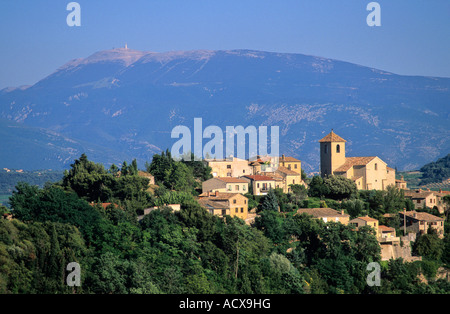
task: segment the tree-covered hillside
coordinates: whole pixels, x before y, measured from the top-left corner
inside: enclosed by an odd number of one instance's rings
[[[421,185],[425,185],[431,183],[438,183],[450,178],[450,153],[446,156],[437,160],[437,161],[429,163],[423,166],[420,170],[422,172]]]
[[[107,169],[101,164],[96,164],[83,155],[73,163],[61,181],[41,187],[19,183],[11,198],[12,209],[0,208],[0,230],[0,293],[74,293],[121,294],[159,293],[172,294],[273,294],[336,293],[450,293],[449,281],[432,279],[435,268],[450,262],[448,228],[444,239],[438,239],[432,234],[424,238],[418,249],[428,259],[421,262],[407,263],[400,259],[380,262],[380,248],[373,230],[367,227],[356,231],[353,227],[334,222],[325,222],[306,215],[296,215],[296,209],[303,206],[325,205],[345,210],[352,216],[369,214],[381,218],[384,213],[394,213],[405,206],[403,196],[395,191],[369,191],[360,195],[348,180],[314,180],[313,191],[294,185],[292,194],[285,194],[279,189],[271,190],[267,196],[257,197],[247,196],[259,213],[252,226],[237,218],[212,216],[194,198],[195,186],[202,177],[208,177],[208,169],[203,167],[201,162],[184,164],[171,158],[170,154],[162,153],[146,166],[155,172],[155,179],[159,187],[152,194],[148,189],[148,179],[138,175],[136,162],[124,163],[120,169],[114,165]],[[369,286],[366,281],[369,262],[379,262],[383,265],[380,286]],[[70,287],[65,283],[68,275],[67,263],[77,262],[81,268],[81,286]],[[164,206],[166,200],[181,203],[181,210],[175,212]],[[153,205],[162,206],[138,220],[136,214]],[[419,278],[424,273],[429,279],[428,284]],[[7,219],[8,213],[12,213],[12,220]],[[104,207],[100,203],[112,203]],[[178,176],[181,184],[176,184]]]

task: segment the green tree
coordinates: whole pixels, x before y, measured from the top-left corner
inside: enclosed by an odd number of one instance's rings
[[[414,251],[419,255],[427,258],[433,260],[439,261],[443,253],[444,246],[444,242],[437,234],[436,229],[430,227],[426,234],[419,235],[415,242]]]
[[[263,199],[261,205],[261,211],[273,211],[278,212],[279,202],[278,204],[278,199],[276,195],[276,193],[274,189],[270,189],[266,196]]]
[[[324,184],[328,189],[328,193],[324,195],[329,198],[337,200],[348,199],[352,197],[357,195],[357,188],[355,182],[351,180],[341,176],[331,176],[324,179]]]
[[[324,180],[319,176],[314,176],[311,180],[310,185],[309,183],[308,195],[311,197],[317,197],[321,198],[329,194],[330,193],[329,188],[328,186],[324,184]]]

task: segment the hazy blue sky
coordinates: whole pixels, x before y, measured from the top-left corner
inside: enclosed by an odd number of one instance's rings
[[[366,23],[368,0],[136,0],[77,0],[81,7],[81,27],[69,27],[66,23],[68,0],[0,0],[0,88],[34,83],[43,78],[71,59],[85,57],[97,51],[120,47],[127,43],[129,48],[161,52],[173,50],[211,49],[252,49],[269,51],[301,53],[332,58],[369,66],[400,74],[450,77],[450,0],[377,0],[381,7],[381,27],[369,27]]]

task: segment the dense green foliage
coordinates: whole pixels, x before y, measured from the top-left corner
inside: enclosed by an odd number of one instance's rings
[[[0,219],[0,293],[96,293],[100,294],[121,293],[185,293],[189,294],[222,293],[244,294],[353,293],[449,293],[449,282],[434,279],[438,268],[450,260],[450,245],[447,220],[444,240],[432,233],[420,236],[413,249],[425,257],[422,262],[408,263],[401,260],[383,261],[381,287],[371,287],[366,284],[368,262],[380,262],[380,248],[371,228],[362,228],[358,231],[339,223],[323,221],[295,213],[295,209],[305,206],[321,205],[345,210],[355,216],[366,214],[382,217],[382,213],[393,213],[405,207],[402,195],[393,190],[355,193],[352,189],[341,188],[341,182],[321,186],[316,181],[315,191],[335,190],[316,197],[306,197],[311,191],[299,186],[292,186],[293,193],[285,194],[279,189],[272,190],[265,196],[250,199],[259,212],[254,224],[250,225],[238,218],[212,216],[194,199],[192,184],[208,177],[208,171],[199,164],[184,164],[165,153],[156,156],[151,164],[146,164],[160,186],[152,193],[147,190],[148,180],[138,176],[135,162],[106,170],[103,166],[89,161],[85,155],[76,160],[61,182],[39,187],[23,183],[18,184],[11,198],[13,220]],[[68,272],[65,267],[71,262],[78,262],[81,266],[81,287],[68,287],[65,282]],[[137,212],[154,205],[161,206],[138,221]],[[175,213],[164,204],[181,203],[181,210]],[[178,184],[174,171],[187,179]],[[106,207],[98,205],[97,201],[114,203]],[[427,284],[418,278],[423,274],[428,280]],[[0,208],[1,212],[10,212],[5,208]],[[325,198],[333,194],[335,199]]]
[[[422,172],[422,176],[421,180],[420,185],[424,185],[429,183],[440,182],[449,178],[450,178],[450,154],[442,158],[439,158],[436,162],[432,162],[425,165],[419,170]]]
[[[211,168],[206,166],[200,161],[195,161],[193,153],[191,156],[191,160],[187,161],[183,160],[178,161],[173,159],[169,150],[166,150],[166,152],[162,152],[161,155],[154,155],[151,163],[146,165],[147,171],[153,175],[157,184],[171,190],[188,192],[196,194],[196,189],[202,188],[200,182],[208,179],[212,177],[211,172]]]
[[[309,195],[317,197],[324,197],[337,200],[347,199],[357,194],[357,189],[356,185],[352,180],[339,176],[331,176],[323,179],[319,176],[314,176],[311,181],[309,187]]]

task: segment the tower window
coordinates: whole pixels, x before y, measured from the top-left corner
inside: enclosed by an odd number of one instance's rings
[[[336,153],[340,153],[340,146],[339,143],[336,147]]]
[[[324,153],[327,154],[328,150],[328,148],[327,144],[324,144]]]
[[[375,170],[377,170],[377,164],[376,162],[374,166]]]

